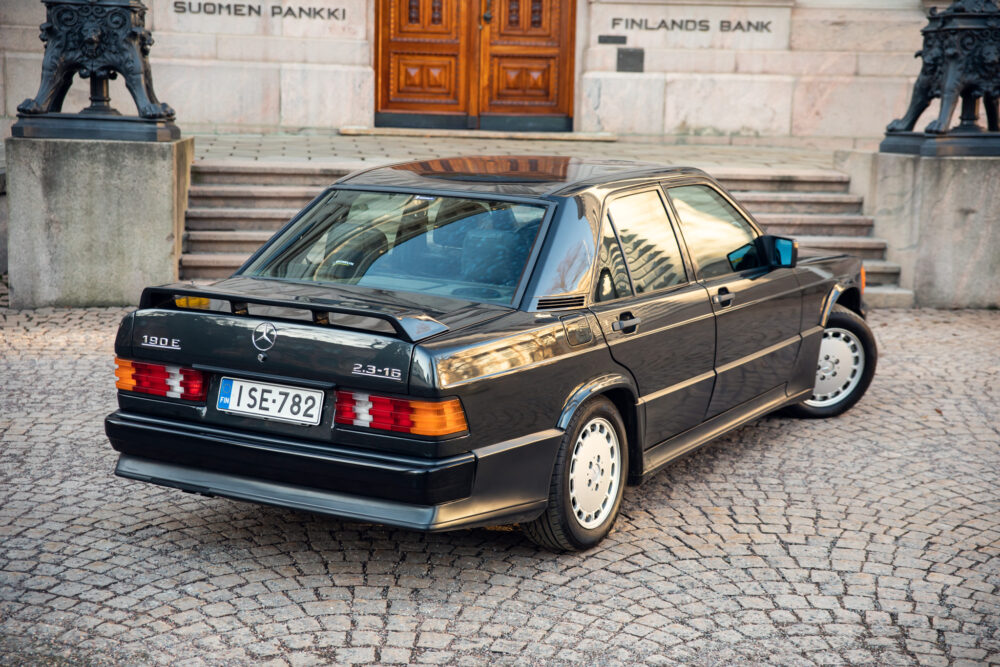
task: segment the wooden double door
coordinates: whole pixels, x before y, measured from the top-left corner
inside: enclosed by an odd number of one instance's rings
[[[572,130],[574,0],[377,0],[376,19],[378,25],[376,107],[376,126],[472,129],[563,131]]]

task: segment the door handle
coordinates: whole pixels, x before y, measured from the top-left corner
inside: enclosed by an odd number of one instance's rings
[[[632,317],[630,313],[626,313],[621,316],[619,320],[612,322],[612,331],[620,331],[624,333],[633,333],[642,320],[638,317]]]
[[[491,23],[493,17],[492,12],[492,4],[493,0],[486,0],[486,6],[484,14],[482,16],[482,21],[487,24]]]
[[[722,307],[728,307],[733,304],[736,295],[730,292],[727,288],[723,287],[719,291],[712,299],[714,303]]]

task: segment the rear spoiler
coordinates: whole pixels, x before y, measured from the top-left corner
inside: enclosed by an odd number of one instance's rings
[[[361,330],[355,327],[330,324],[330,314],[370,318],[386,322],[392,328],[396,337],[411,343],[416,343],[449,330],[448,326],[424,313],[411,311],[391,313],[383,311],[344,306],[321,298],[306,300],[271,299],[199,289],[188,286],[145,287],[140,298],[140,308],[164,308],[184,310],[205,310],[197,308],[183,308],[177,304],[177,299],[186,297],[228,302],[229,311],[209,310],[205,312],[225,312],[238,316],[252,316],[249,311],[249,304],[311,312],[311,323],[320,326]]]

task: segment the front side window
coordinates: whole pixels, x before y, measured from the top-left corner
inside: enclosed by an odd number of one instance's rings
[[[687,278],[678,242],[659,194],[654,190],[618,197],[608,207],[609,214],[621,240],[623,250],[628,266],[635,292],[639,294],[646,293],[686,282]]]
[[[698,185],[669,188],[668,192],[678,215],[683,236],[702,280],[761,267],[766,265],[755,244],[756,234],[751,226],[736,209],[717,192],[708,186]]]
[[[304,214],[297,223],[287,230],[245,271],[244,275],[309,282],[359,285],[373,288],[419,292],[511,305],[547,208],[511,202],[428,195],[334,190]]]

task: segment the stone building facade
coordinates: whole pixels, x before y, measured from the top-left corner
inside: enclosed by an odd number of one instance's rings
[[[556,97],[567,130],[679,136],[685,140],[724,143],[810,143],[820,146],[870,146],[905,108],[920,62],[914,58],[929,1],[921,0],[308,0],[146,0],[155,41],[151,55],[157,95],[176,109],[183,130],[256,133],[327,132],[343,127],[422,123],[428,109],[457,109],[461,127],[482,127],[490,109],[513,110],[514,121],[500,129],[529,129]],[[7,136],[19,103],[37,91],[42,51],[37,32],[46,12],[39,0],[4,0],[0,5],[0,131]],[[113,82],[112,101],[126,114],[135,110],[120,80]],[[86,105],[87,86],[79,83],[71,91],[65,107],[72,112]],[[502,49],[503,28],[521,26],[523,40]],[[498,42],[487,47],[482,22],[487,11]],[[549,29],[562,56],[553,61],[542,33]],[[408,39],[408,25],[431,31]],[[446,53],[437,47],[449,41],[455,48]]]

